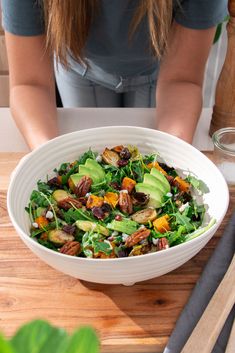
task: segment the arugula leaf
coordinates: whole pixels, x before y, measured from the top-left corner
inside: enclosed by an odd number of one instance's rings
[[[198,229],[193,232],[186,235],[185,237],[185,241],[189,241],[197,237],[205,232],[209,229],[216,223],[216,219],[214,218],[212,219],[211,219],[208,225],[204,227]]]
[[[209,192],[209,189],[205,183],[201,180],[191,175],[189,175],[185,180],[189,182],[194,188],[200,191],[205,194]]]
[[[94,249],[94,253],[102,252],[107,255],[109,255],[112,251],[112,250],[109,243],[105,242],[94,241],[93,243]]]
[[[78,162],[80,164],[85,164],[85,163],[88,158],[95,159],[96,159],[96,158],[98,154],[99,153],[92,151],[90,148],[89,150],[82,154],[79,159]]]
[[[187,232],[189,232],[194,229],[193,225],[191,223],[191,219],[186,216],[185,216],[179,212],[175,213],[174,215],[176,219],[176,223],[183,226],[187,229]]]
[[[34,229],[36,230],[31,230],[30,235],[30,236],[34,238],[35,237],[36,237],[44,232],[44,229]]]
[[[45,198],[40,191],[34,190],[33,190],[30,197],[30,201],[37,205],[37,206],[42,207],[48,207],[49,205],[49,203],[47,199],[45,199]]]
[[[182,234],[188,233],[187,232],[187,230],[185,226],[181,225],[177,228],[179,229],[173,232],[168,232],[168,236],[167,238],[170,245],[171,246],[173,246],[180,243],[184,241],[184,238],[182,238]]]
[[[62,211],[63,213],[64,218],[65,222],[69,224],[73,223],[78,220],[82,220],[97,221],[97,219],[95,219],[89,211],[87,211],[80,209],[75,209],[71,208],[67,211]]]
[[[38,191],[42,192],[43,193],[48,195],[52,194],[53,191],[51,190],[49,185],[47,183],[43,182],[40,179],[37,183]]]
[[[75,162],[73,166],[70,168],[66,174],[62,175],[61,179],[62,183],[62,185],[65,185],[67,183],[70,176],[71,175],[75,173],[76,172],[77,172],[79,164],[78,162],[79,161]]]
[[[66,174],[70,163],[68,162],[64,163],[62,163],[59,168],[60,169],[56,169],[55,167],[54,172],[58,173],[58,175],[61,175]]]

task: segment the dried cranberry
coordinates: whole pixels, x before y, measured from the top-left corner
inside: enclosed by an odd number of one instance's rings
[[[119,249],[121,250],[118,250],[117,255],[119,258],[123,257],[127,257],[128,255],[128,254],[127,250],[123,249]]]
[[[121,151],[119,155],[120,155],[120,158],[126,160],[130,159],[131,155],[130,151],[129,150],[129,149],[124,147]]]
[[[192,195],[188,192],[183,192],[185,191],[181,192],[180,191],[179,198],[183,203],[190,202],[192,199]]]
[[[121,221],[122,220],[122,216],[118,214],[115,216],[115,220],[117,221]]]
[[[110,213],[112,211],[112,207],[106,202],[105,201],[101,208],[103,211],[103,212],[108,213]]]
[[[105,217],[105,213],[102,209],[101,207],[93,207],[92,210],[93,215],[98,219],[104,219]]]
[[[167,174],[168,173],[173,173],[171,172],[175,173],[175,169],[174,168],[169,166],[164,163],[159,162],[159,166],[165,170]]]
[[[73,235],[75,233],[76,229],[76,227],[71,225],[64,225],[62,228],[63,231],[71,235]]]
[[[57,216],[58,216],[63,220],[64,219],[64,215],[62,211],[58,208],[57,207],[55,211]]]
[[[61,186],[59,182],[58,177],[53,177],[53,178],[47,181],[47,184],[50,186],[60,187]]]
[[[111,182],[110,185],[113,189],[117,190],[121,190],[121,189],[120,185],[116,182]]]
[[[148,203],[149,199],[149,195],[146,194],[141,192],[135,192],[132,196],[132,200],[134,205],[146,205]]]
[[[164,176],[166,177],[170,185],[173,185],[174,181],[174,178],[172,176],[168,175]]]
[[[128,160],[123,159],[119,159],[121,160],[117,160],[119,161],[117,162],[119,167],[123,167],[127,165],[128,164]]]
[[[86,207],[87,199],[86,197],[79,197],[78,199],[84,207],[85,205]]]

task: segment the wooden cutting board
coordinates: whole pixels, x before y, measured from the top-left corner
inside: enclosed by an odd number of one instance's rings
[[[6,202],[6,195],[9,182],[9,176],[23,154],[17,153],[0,153],[0,331],[4,332],[6,336],[11,336],[22,323],[37,318],[43,318],[70,331],[82,324],[88,324],[94,326],[97,330],[101,340],[103,353],[113,352],[138,353],[162,352],[173,329],[176,321],[188,298],[209,257],[212,253],[235,207],[235,187],[230,188],[231,201],[228,212],[220,228],[205,248],[191,260],[178,269],[164,276],[137,284],[131,287],[126,287],[119,285],[102,285],[89,283],[75,279],[60,273],[51,268],[36,257],[22,242],[11,224],[7,213]],[[206,153],[211,159],[212,153]]]

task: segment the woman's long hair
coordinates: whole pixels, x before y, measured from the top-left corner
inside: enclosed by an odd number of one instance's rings
[[[45,20],[47,39],[47,47],[54,51],[56,57],[63,65],[67,66],[67,55],[69,51],[80,63],[84,61],[84,49],[88,36],[90,27],[95,16],[99,8],[99,0],[42,0],[44,9]],[[146,16],[148,23],[149,35],[151,47],[154,54],[157,58],[160,58],[167,44],[167,40],[172,18],[173,4],[173,0],[139,0],[139,3],[134,14],[129,34],[131,38],[145,16]]]

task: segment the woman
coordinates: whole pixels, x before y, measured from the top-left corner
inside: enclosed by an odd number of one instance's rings
[[[157,81],[156,94],[156,102],[157,128],[180,137],[191,143],[202,106],[202,90],[204,70],[209,51],[214,37],[216,25],[223,20],[227,12],[227,0],[43,0],[2,0],[3,23],[6,33],[6,41],[9,61],[11,109],[16,122],[31,149],[58,135],[56,113],[53,61],[55,61],[55,77],[64,106],[155,106],[155,86]]]

